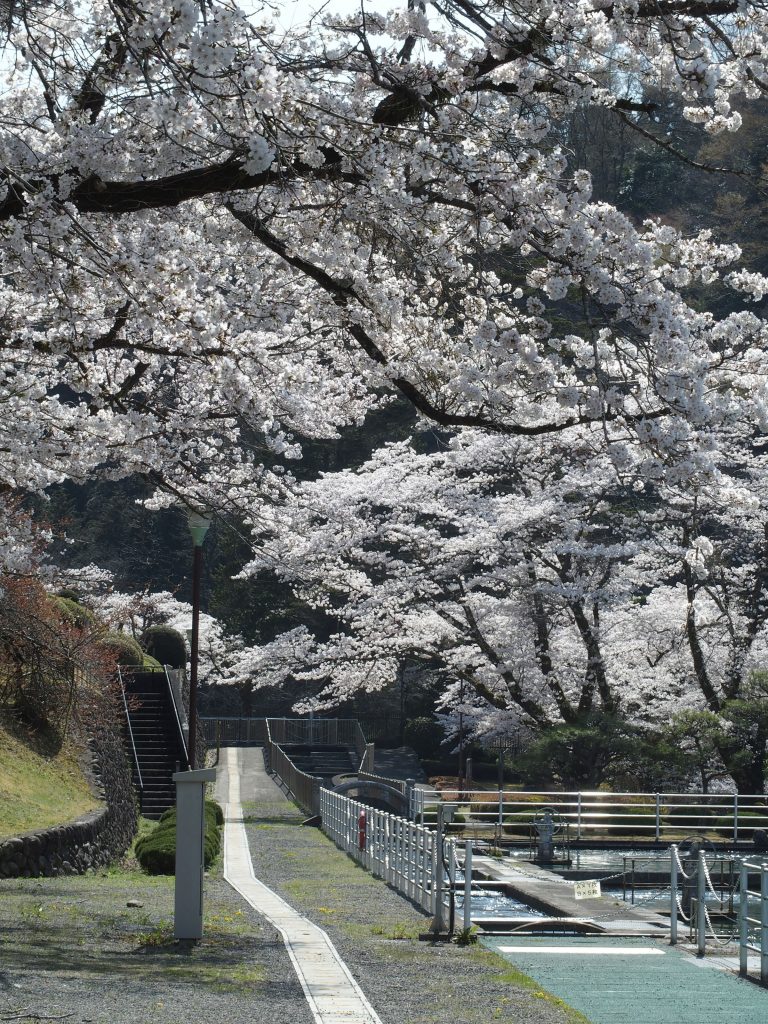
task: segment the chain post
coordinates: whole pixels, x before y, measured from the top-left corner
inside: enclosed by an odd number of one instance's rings
[[[670,945],[675,945],[677,942],[678,918],[678,908],[677,904],[678,896],[678,865],[677,844],[672,844],[671,849],[670,880],[670,891],[671,895],[670,904]]]
[[[697,956],[704,957],[706,950],[706,905],[705,907],[706,893],[705,860],[703,851],[700,851],[698,856],[697,873],[697,908],[696,921],[697,943]]]

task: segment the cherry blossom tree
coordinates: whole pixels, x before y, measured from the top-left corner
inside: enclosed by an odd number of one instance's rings
[[[429,652],[455,681],[470,682],[477,723],[566,721],[596,707],[609,713],[675,681],[714,714],[742,696],[765,631],[762,437],[768,425],[765,320],[760,311],[768,280],[741,267],[738,245],[719,243],[706,226],[691,237],[657,220],[636,221],[592,197],[589,175],[569,161],[561,125],[574,113],[595,110],[678,158],[654,96],[674,92],[688,122],[712,136],[739,131],[741,107],[767,90],[768,7],[757,0],[511,0],[505,3],[447,0],[322,19],[290,33],[226,0],[97,0],[87,5],[20,2],[11,8],[0,110],[0,231],[3,247],[0,389],[0,487],[42,490],[56,480],[144,473],[157,485],[156,505],[184,499],[236,515],[257,533],[257,566],[276,559],[306,597],[335,609],[344,627],[321,651],[303,632],[291,636],[311,678],[331,678],[330,695],[391,679],[404,655]],[[447,452],[426,460],[406,446],[387,448],[364,471],[296,491],[283,463],[300,456],[301,439],[331,437],[395,395],[404,396],[425,419],[456,434]],[[279,675],[288,661],[278,647],[262,657]],[[636,632],[654,613],[665,627],[648,638]],[[748,171],[726,165],[698,169],[744,178]]]
[[[655,123],[650,90],[663,86],[681,94],[687,119],[713,134],[739,129],[739,101],[762,95],[768,17],[763,3],[716,0],[472,3],[450,0],[381,14],[366,10],[289,34],[231,4],[181,0],[97,0],[85,6],[19,3],[12,8],[0,121],[3,125],[0,221],[4,249],[1,479],[7,486],[40,488],[57,479],[145,472],[169,493],[186,491],[240,511],[272,483],[255,464],[254,441],[283,456],[297,455],[296,436],[330,436],[391,392],[404,394],[425,417],[449,427],[478,426],[512,437],[549,436],[590,424],[617,464],[632,457],[650,478],[712,473],[717,465],[717,431],[747,419],[765,426],[764,322],[743,309],[720,317],[705,311],[699,293],[717,282],[748,303],[763,296],[765,280],[738,270],[738,248],[718,245],[706,230],[691,239],[660,223],[634,224],[607,204],[591,202],[589,175],[571,167],[551,128],[575,109],[598,106],[667,149],[673,145]],[[557,305],[570,294],[583,308],[576,330],[562,330]],[[519,266],[519,285],[498,273],[498,253]]]

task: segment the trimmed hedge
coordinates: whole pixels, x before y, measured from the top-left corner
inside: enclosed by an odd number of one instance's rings
[[[65,621],[79,629],[84,629],[96,623],[96,617],[92,611],[71,598],[60,594],[55,596],[51,599],[56,609]]]
[[[143,870],[149,874],[175,874],[176,833],[176,807],[165,811],[154,830],[135,843],[135,855]],[[222,808],[214,801],[205,800],[204,866],[209,869],[221,849],[221,831],[224,821]]]
[[[146,651],[162,665],[168,665],[173,668],[185,668],[187,657],[185,640],[182,634],[169,626],[155,625],[147,628],[142,635],[142,642]]]
[[[144,653],[136,640],[125,634],[117,632],[109,632],[100,643],[111,653],[114,654],[119,665],[133,667],[143,667]]]

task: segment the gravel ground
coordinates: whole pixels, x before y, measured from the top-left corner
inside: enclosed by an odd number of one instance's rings
[[[307,917],[326,930],[384,1024],[486,1024],[490,1021],[512,1024],[575,1024],[586,1020],[516,972],[505,961],[481,947],[420,941],[418,935],[428,930],[430,919],[400,894],[362,869],[317,829],[300,827],[303,815],[291,805],[272,800],[243,803],[250,847],[256,876]]]
[[[74,1024],[184,1024],[253,1024],[255,1017],[266,1024],[310,1024],[314,1021],[279,935],[220,878],[210,877],[206,883],[205,935],[201,944],[175,943],[172,938],[173,878],[148,878],[136,869],[50,879],[0,881],[0,1021],[65,1020]],[[144,906],[127,908],[128,900],[138,900]]]
[[[313,1018],[279,935],[221,879],[221,866],[206,880],[205,933],[200,944],[176,943],[172,939],[173,878],[147,878],[130,858],[118,868],[84,876],[0,881],[0,1021],[64,1020],[78,1024],[271,1024],[313,1024]],[[327,931],[384,1024],[576,1024],[585,1020],[511,969],[509,965],[484,949],[418,941],[430,921],[411,903],[358,867],[317,829],[300,827],[302,815],[273,789],[259,793],[260,801],[244,805],[256,875]]]

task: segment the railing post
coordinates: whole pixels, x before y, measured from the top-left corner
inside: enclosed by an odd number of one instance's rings
[[[678,874],[677,851],[677,844],[671,845],[670,884],[670,945],[675,945],[677,941],[678,917]]]
[[[407,804],[407,817],[411,820],[413,820],[415,816],[414,811],[414,796],[415,780],[410,778],[405,780],[405,793]]]
[[[733,838],[734,844],[738,844],[738,792],[734,796],[733,826]]]
[[[705,907],[706,891],[705,862],[703,851],[699,851],[697,866],[697,911],[696,920],[697,942],[697,956],[704,956],[706,951],[706,911]]]
[[[582,817],[582,794],[579,790],[577,794],[577,841],[581,841]]]
[[[471,895],[472,873],[472,845],[470,841],[465,841],[464,871],[464,893],[463,916],[463,924],[464,932],[467,934],[471,926]]]
[[[660,842],[660,797],[657,792],[655,795],[655,838],[656,842]]]
[[[433,852],[433,893],[434,915],[431,930],[438,935],[445,931],[443,899],[443,886],[444,878],[443,863],[444,807],[442,803],[438,808],[437,819],[437,827],[434,835]]]
[[[500,788],[498,798],[498,825],[500,832],[503,826],[503,789]]]
[[[739,972],[742,977],[746,977],[748,969],[748,913],[749,909],[748,902],[748,867],[746,862],[743,858],[740,863],[739,892]]]
[[[762,985],[766,985],[768,981],[768,868],[764,863],[761,867],[760,908],[760,979]]]

